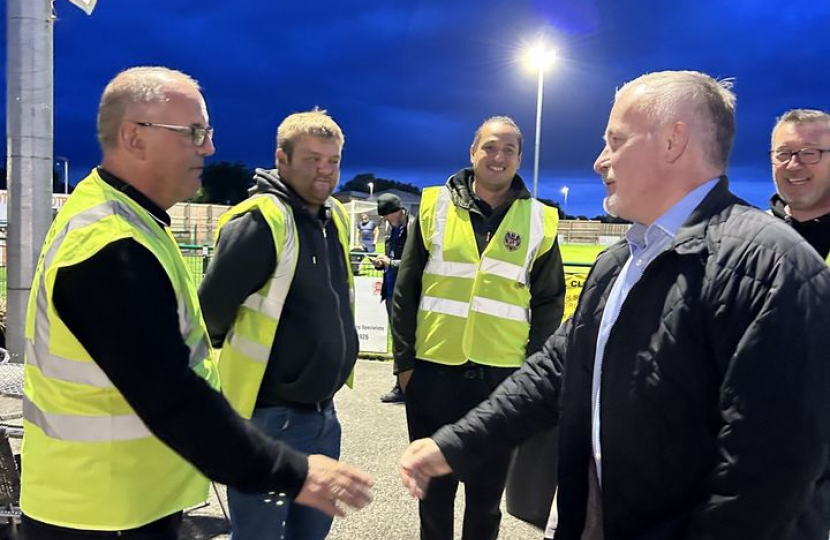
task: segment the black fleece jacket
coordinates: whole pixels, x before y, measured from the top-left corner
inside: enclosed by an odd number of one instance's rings
[[[316,215],[312,215],[303,200],[279,177],[278,172],[258,169],[255,176],[256,184],[251,193],[272,193],[288,203],[292,209],[297,231],[299,248],[296,271],[286,299],[257,401],[257,408],[289,403],[315,403],[331,398],[345,383],[354,366],[358,351],[358,339],[350,303],[346,261],[332,215],[332,203],[325,204]],[[235,319],[239,307],[247,297],[261,288],[273,273],[276,263],[276,252],[270,229],[259,210],[251,210],[229,221],[221,230],[213,259],[198,292],[207,327],[214,345],[221,346]]]
[[[429,253],[423,243],[419,220],[414,220],[400,266],[394,296],[392,331],[396,374],[414,368],[416,321],[422,286],[421,277],[429,257]],[[557,240],[551,249],[534,262],[530,275],[531,308],[531,324],[527,349],[528,356],[540,350],[546,340],[556,329],[561,321],[564,305],[565,283],[561,256]],[[508,199],[504,204],[494,209],[475,195],[472,189],[474,174],[472,168],[464,168],[449,178],[446,185],[451,189],[453,203],[468,210],[479,253],[483,252],[511,206],[516,199],[530,199],[530,194],[519,175],[514,177]]]
[[[53,294],[54,307],[65,324],[122,394],[139,417],[158,438],[212,479],[246,492],[283,491],[293,498],[300,491],[308,470],[306,456],[265,435],[235,413],[226,400],[188,367],[190,353],[180,333],[176,298],[170,281],[161,264],[151,252],[131,238],[112,243],[84,262],[57,271]],[[98,171],[106,182],[129,196],[155,217],[159,227],[166,228],[171,224],[169,215],[141,193],[102,169]]]
[[[793,219],[786,211],[786,204],[777,194],[772,196],[770,203],[770,212],[776,217],[783,220],[793,227],[825,260],[830,252],[830,214],[826,214],[817,218],[802,222]]]

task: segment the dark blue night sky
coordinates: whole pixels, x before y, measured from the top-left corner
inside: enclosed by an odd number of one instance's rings
[[[767,154],[770,130],[776,116],[792,107],[830,108],[830,1],[715,0],[662,2],[651,0],[404,0],[207,1],[203,0],[101,0],[90,17],[65,0],[55,0],[55,154],[70,157],[73,181],[98,162],[94,125],[97,102],[104,85],[118,70],[135,65],[163,65],[187,71],[202,83],[216,132],[217,160],[242,161],[251,166],[270,166],[273,161],[275,129],[285,114],[318,106],[328,109],[346,133],[342,180],[362,171],[421,185],[436,184],[468,162],[468,149],[474,129],[487,115],[513,115],[525,132],[526,144],[521,174],[529,184],[532,178],[536,77],[518,61],[522,47],[544,32],[560,50],[561,61],[546,77],[540,195],[558,200],[561,186],[570,185],[569,213],[599,214],[602,189],[591,171],[616,86],[643,73],[666,69],[696,69],[720,78],[734,76],[738,102],[738,134],[730,168],[738,193],[761,205],[772,190]]]

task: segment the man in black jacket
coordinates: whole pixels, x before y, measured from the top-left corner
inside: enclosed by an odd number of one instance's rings
[[[527,354],[537,351],[559,324],[562,316],[565,288],[561,257],[556,239],[557,214],[532,198],[518,174],[523,139],[516,123],[508,117],[492,117],[479,126],[470,149],[471,168],[462,169],[449,178],[445,186],[424,189],[418,220],[414,222],[399,270],[392,315],[392,326],[396,371],[405,394],[410,440],[427,436],[442,425],[457,420],[486,397],[521,364]],[[464,478],[465,508],[462,538],[466,540],[496,539],[501,517],[499,507],[512,451],[504,447],[474,468],[477,472]],[[419,506],[422,540],[450,540],[453,536],[454,501],[459,478],[448,476],[436,480]]]
[[[401,478],[414,495],[421,496],[431,477],[451,471],[465,479],[479,461],[553,423],[560,425],[557,540],[636,539],[826,539],[830,522],[830,476],[828,442],[830,332],[821,331],[830,325],[830,272],[813,249],[789,227],[733,196],[723,175],[734,134],[734,96],[726,84],[697,72],[664,72],[645,75],[623,86],[617,93],[605,134],[606,145],[594,166],[607,188],[607,211],[635,222],[626,238],[599,256],[586,283],[576,313],[518,373],[464,419],[412,444],[401,459]]]
[[[772,170],[777,192],[771,199],[770,208],[773,215],[787,222],[800,234],[826,259],[830,253],[830,156],[825,155],[830,152],[830,114],[823,111],[807,109],[795,109],[786,112],[778,119],[772,133],[771,152]]]
[[[390,324],[392,319],[393,294],[399,267],[408,236],[409,214],[402,204],[401,198],[392,193],[385,193],[378,196],[377,207],[378,215],[387,223],[389,230],[385,238],[384,249],[384,254],[371,260],[376,269],[383,270],[383,278],[381,290],[381,301],[385,304]],[[391,390],[380,397],[382,403],[402,403],[405,399],[396,376],[394,385]]]
[[[181,72],[159,67],[129,69],[116,76],[105,89],[99,106],[98,136],[103,152],[102,164],[78,185],[52,226],[38,273],[53,275],[52,295],[45,295],[47,283],[36,282],[32,289],[37,306],[33,317],[35,333],[26,354],[27,370],[22,502],[24,535],[31,540],[118,538],[176,540],[184,508],[199,501],[183,494],[200,474],[247,492],[273,491],[326,512],[341,515],[331,497],[344,495],[343,488],[371,483],[367,475],[322,455],[308,455],[269,437],[238,416],[206,379],[212,364],[195,291],[186,271],[170,232],[169,207],[192,196],[200,185],[204,159],[215,152],[205,103],[196,81]],[[52,274],[48,268],[56,258],[64,260]],[[349,504],[363,506],[368,498],[351,498]],[[170,256],[160,259],[158,246],[164,246]]]
[[[357,358],[358,342],[351,303],[352,281],[347,249],[350,226],[342,204],[330,197],[339,180],[340,162],[344,138],[340,127],[322,110],[289,115],[278,127],[276,158],[278,170],[257,170],[251,198],[232,208],[220,223],[215,255],[199,291],[210,339],[223,350],[218,363],[224,392],[236,409],[267,433],[303,452],[318,453],[337,459],[340,453],[341,430],[332,399],[349,378]],[[250,495],[231,489],[228,496],[235,540],[270,539],[320,540],[328,534],[332,518],[269,493]]]

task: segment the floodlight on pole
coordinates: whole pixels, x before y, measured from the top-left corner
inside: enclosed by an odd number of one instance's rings
[[[54,159],[61,161],[63,161],[63,174],[64,194],[68,194],[69,180],[69,162],[68,158],[61,156],[54,156]]]
[[[367,185],[369,189],[369,199],[371,199],[373,195],[374,182],[368,182]]]
[[[548,48],[543,40],[539,40],[537,44],[526,51],[524,56],[525,62],[529,67],[537,71],[538,76],[535,139],[533,190],[533,196],[537,197],[541,144],[541,123],[543,99],[544,87],[544,72],[552,65],[556,58],[556,50],[552,48]]]
[[[567,210],[568,196],[570,190],[568,186],[563,186],[560,191],[563,196],[564,199],[563,204],[563,209],[567,214]]]

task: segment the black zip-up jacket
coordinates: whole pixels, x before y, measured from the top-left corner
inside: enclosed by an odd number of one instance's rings
[[[771,197],[770,204],[770,212],[776,217],[783,220],[795,229],[822,257],[826,259],[830,251],[830,214],[826,214],[817,218],[802,222],[793,219],[786,211],[786,203],[776,194]]]
[[[430,254],[423,243],[419,220],[414,220],[399,268],[393,301],[392,329],[395,366],[395,374],[412,369],[415,361],[415,338],[417,313],[422,291],[422,275]],[[529,278],[531,321],[527,351],[528,355],[540,350],[546,339],[554,332],[561,321],[564,307],[565,283],[561,256],[557,240],[551,249],[534,262]],[[528,199],[531,195],[518,175],[514,176],[508,200],[498,208],[493,209],[484,201],[475,196],[471,186],[474,178],[473,168],[464,168],[449,178],[446,184],[451,192],[453,205],[468,209],[479,253],[483,252],[513,203],[516,199]]]
[[[317,215],[312,215],[304,202],[279,176],[277,171],[257,169],[252,193],[273,193],[291,206],[295,222],[299,247],[297,267],[284,306],[257,401],[257,407],[303,403],[315,403],[331,398],[343,385],[354,367],[358,351],[358,339],[350,303],[346,261],[332,214],[331,201],[323,206]],[[238,309],[248,296],[259,290],[273,274],[277,259],[272,233],[259,210],[251,210],[227,222],[221,230],[212,261],[198,292],[208,330],[214,346],[220,346],[235,319]]]
[[[795,231],[730,194],[724,177],[679,230],[668,250],[654,259],[627,297],[606,344],[601,379],[602,510],[605,538],[631,540],[826,540],[830,523],[830,477],[828,435],[830,424],[830,309],[830,269]],[[433,436],[457,475],[463,479],[479,460],[557,422],[560,428],[557,540],[579,540],[585,523],[591,445],[591,402],[595,349],[603,309],[618,274],[631,254],[624,240],[601,254],[588,276],[575,316],[545,343],[544,351],[532,357],[486,401],[455,425],[445,426]]]
[[[54,307],[63,321],[153,434],[210,478],[246,492],[258,493],[272,491],[285,492],[292,498],[299,492],[307,474],[307,456],[267,436],[236,414],[225,399],[189,367],[190,352],[180,333],[177,301],[172,285],[159,260],[146,248],[133,239],[123,239],[111,243],[85,261],[58,270],[53,290]],[[150,213],[161,228],[169,228],[170,216],[141,193],[116,177],[99,168],[102,179],[131,198]]]

